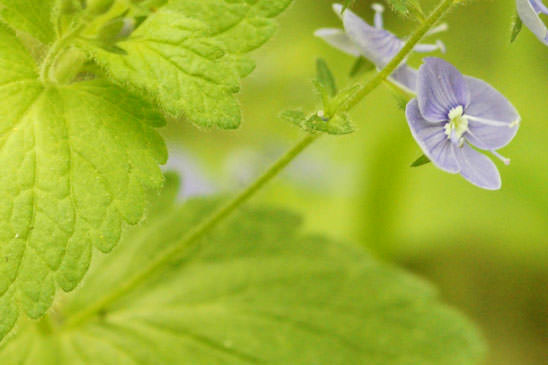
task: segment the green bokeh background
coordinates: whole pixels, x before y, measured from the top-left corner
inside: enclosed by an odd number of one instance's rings
[[[525,27],[514,45],[509,42],[515,6],[512,0],[486,1],[476,0],[455,8],[446,18],[451,31],[436,36],[445,42],[448,52],[443,56],[463,72],[486,80],[508,97],[521,113],[523,121],[516,139],[501,152],[513,160],[508,168],[497,161],[503,178],[503,190],[494,192],[480,190],[459,177],[441,172],[431,165],[415,168],[408,167],[421,153],[409,132],[403,113],[387,86],[380,87],[351,113],[358,132],[350,136],[322,138],[295,162],[284,174],[255,197],[255,202],[267,202],[291,208],[303,214],[309,230],[362,243],[382,259],[395,262],[436,283],[445,300],[466,313],[479,324],[490,346],[488,365],[545,364],[548,346],[548,51]],[[255,54],[257,69],[243,84],[241,99],[245,122],[238,131],[201,131],[183,122],[173,123],[164,132],[170,142],[173,155],[182,154],[201,174],[211,191],[230,193],[242,187],[294,143],[303,132],[277,118],[281,110],[297,107],[313,110],[317,101],[312,85],[315,58],[320,56],[326,59],[336,75],[340,87],[350,83],[348,74],[354,59],[331,48],[311,34],[319,27],[341,27],[338,18],[333,14],[328,0],[296,0],[294,5],[280,18],[280,29],[272,41]],[[385,14],[385,26],[399,35],[408,35],[416,24],[387,10]],[[371,0],[358,0],[355,11],[368,20],[372,21]],[[414,54],[409,62],[417,67],[421,59]],[[431,9],[434,2],[421,0],[424,9]]]

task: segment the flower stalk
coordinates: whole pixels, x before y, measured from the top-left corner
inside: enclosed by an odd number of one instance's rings
[[[179,257],[190,247],[248,200],[319,138],[322,134],[308,134],[277,161],[262,175],[234,198],[207,217],[184,236],[178,244],[165,250],[152,262],[133,277],[121,284],[117,290],[102,298],[66,320],[62,328],[70,329],[88,320],[107,308],[119,298],[140,285],[152,274],[171,261],[175,257]],[[356,92],[349,102],[345,101],[345,110],[349,110],[356,105],[393,73],[393,72],[409,54],[415,46],[442,17],[457,0],[443,0],[411,36],[399,53],[373,78]]]

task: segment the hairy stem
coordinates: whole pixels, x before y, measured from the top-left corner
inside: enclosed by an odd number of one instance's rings
[[[206,234],[220,222],[248,200],[267,183],[277,175],[309,146],[319,138],[321,134],[309,134],[302,139],[275,163],[262,175],[248,187],[225,205],[218,209],[187,233],[181,240],[179,244],[164,251],[152,262],[141,270],[132,278],[119,286],[117,290],[96,301],[82,311],[69,318],[64,325],[65,328],[71,328],[89,319],[127,293],[137,287],[153,273],[160,269],[174,257],[179,255],[200,238]],[[443,0],[438,6],[411,36],[405,45],[388,65],[360,89],[350,101],[350,109],[354,106],[384,81],[400,64],[431,27],[435,25],[456,0]]]

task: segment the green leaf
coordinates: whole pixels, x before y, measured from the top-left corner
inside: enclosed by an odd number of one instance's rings
[[[4,363],[17,364],[24,358],[28,364],[76,365],[81,364],[235,364],[258,363],[287,364],[383,364],[459,365],[476,364],[482,352],[482,343],[473,327],[460,315],[440,302],[435,291],[422,281],[389,265],[376,262],[360,247],[301,233],[300,218],[284,211],[266,208],[245,208],[215,229],[198,245],[179,258],[174,258],[170,267],[150,278],[148,282],[125,295],[79,325],[74,324],[70,329],[62,327],[75,313],[114,291],[137,271],[156,257],[159,251],[177,243],[179,238],[214,208],[211,202],[194,200],[181,207],[164,203],[154,209],[164,214],[151,217],[148,223],[126,237],[112,254],[96,262],[87,279],[76,294],[64,300],[51,317],[36,324],[30,321],[21,322],[19,332],[0,347],[0,355]]]
[[[522,29],[522,21],[518,14],[516,13],[514,16],[514,18],[512,28],[511,37],[510,42],[512,43],[516,40]]]
[[[55,37],[54,27],[51,21],[52,8],[55,0],[0,0],[0,15],[4,22],[16,29],[27,33],[45,44],[51,43]]]
[[[228,129],[238,127],[241,120],[239,104],[235,95],[240,89],[240,78],[250,74],[255,64],[245,55],[266,42],[274,33],[276,25],[272,19],[286,8],[292,0],[235,0],[231,1],[217,0],[175,0],[155,12],[136,30],[130,39],[118,45],[128,52],[126,56],[110,53],[92,46],[83,44],[93,53],[95,60],[106,69],[112,79],[121,84],[130,85],[158,104],[165,112],[174,117],[183,116],[197,125],[209,127],[214,126]]]
[[[355,5],[356,0],[345,0],[343,6],[342,11],[341,13],[345,11],[347,9]]]
[[[418,167],[427,164],[431,162],[429,158],[425,155],[424,154],[421,156],[411,164],[411,167]]]
[[[318,58],[316,64],[317,80],[327,92],[328,96],[332,97],[337,94],[337,89],[335,79],[325,60],[321,58]]]
[[[284,119],[286,121],[290,122],[290,123],[300,127],[301,126],[305,124],[308,117],[303,111],[299,110],[286,110],[288,111],[284,111],[280,114],[280,118]]]
[[[117,244],[124,224],[137,224],[142,219],[147,194],[162,187],[163,179],[158,164],[166,161],[166,150],[162,140],[154,128],[164,125],[164,119],[140,99],[105,81],[95,80],[58,86],[44,85],[39,81],[35,63],[12,32],[0,26],[0,151],[0,339],[11,329],[20,308],[33,318],[40,318],[50,308],[57,286],[68,292],[78,284],[88,268],[93,247],[107,253]]]
[[[361,74],[361,73],[371,71],[375,69],[375,65],[372,62],[361,56],[359,57],[358,57],[353,65],[349,74],[350,77],[355,77]]]

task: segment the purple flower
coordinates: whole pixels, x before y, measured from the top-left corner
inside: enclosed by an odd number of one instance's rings
[[[425,59],[418,72],[417,89],[417,97],[410,101],[406,109],[406,115],[412,134],[424,152],[437,167],[450,173],[459,173],[471,183],[483,188],[493,190],[499,189],[501,185],[500,175],[494,163],[487,157],[472,147],[489,151],[508,164],[509,160],[498,154],[496,150],[505,146],[513,139],[519,127],[520,117],[517,111],[505,97],[485,82],[472,77],[464,76],[453,66],[442,59],[429,57]]]
[[[548,45],[548,30],[546,26],[540,18],[540,13],[548,15],[548,9],[542,2],[542,0],[516,0],[516,4],[518,13],[522,21],[537,37],[540,41],[547,45]]]
[[[372,7],[375,11],[374,26],[370,25],[347,8],[341,16],[342,5],[334,4],[332,9],[341,17],[345,30],[334,28],[324,28],[316,31],[315,35],[323,39],[328,43],[346,53],[357,57],[362,56],[371,61],[378,69],[382,69],[404,46],[405,42],[383,28],[382,12],[385,10],[381,4],[373,4]],[[392,75],[389,79],[408,92],[415,93],[417,76],[417,70],[407,66],[405,60]],[[444,45],[440,40],[433,44],[420,44],[414,47],[415,52],[431,52],[437,50],[445,51]],[[443,24],[429,31],[428,35],[437,33],[447,29],[447,25]]]

